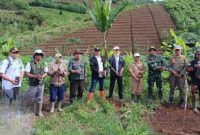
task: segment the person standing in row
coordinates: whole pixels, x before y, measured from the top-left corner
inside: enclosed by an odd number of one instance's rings
[[[172,104],[173,102],[173,100],[174,92],[177,85],[180,92],[180,97],[179,106],[182,108],[184,108],[185,102],[185,92],[186,78],[186,72],[188,65],[188,61],[185,56],[184,57],[181,53],[182,47],[178,46],[180,45],[175,45],[174,50],[175,55],[170,58],[169,63],[169,70],[171,74],[170,73],[169,82],[170,87],[169,100],[169,104]]]
[[[151,103],[152,101],[152,99],[156,98],[154,97],[152,92],[154,84],[155,82],[156,84],[159,96],[160,101],[162,101],[163,97],[162,84],[162,73],[165,69],[165,67],[163,66],[165,66],[164,62],[163,57],[157,54],[157,49],[153,46],[151,46],[149,50],[149,54],[147,58],[148,72],[148,102]]]
[[[110,68],[111,68],[110,75],[110,85],[109,94],[108,98],[112,98],[113,94],[114,86],[115,86],[115,82],[117,79],[118,87],[118,92],[119,98],[122,102],[124,100],[123,93],[123,78],[122,76],[125,65],[125,62],[123,58],[120,54],[120,48],[117,46],[116,45],[113,49],[114,53],[109,60]]]
[[[29,88],[25,95],[25,101],[28,105],[32,105],[34,102],[34,111],[35,115],[39,116],[43,116],[42,111],[43,96],[44,92],[44,86],[45,86],[43,81],[44,77],[46,77],[47,76],[48,68],[45,63],[43,63],[41,62],[44,56],[44,54],[42,50],[40,49],[37,50],[36,49],[33,55],[33,60],[28,63],[27,64],[25,68],[25,73],[26,75],[29,79]]]
[[[23,79],[24,71],[24,67],[22,62],[21,59],[17,58],[19,57],[19,52],[20,52],[17,48],[13,47],[15,48],[11,48],[9,52],[9,56],[4,60],[3,61],[0,70],[0,74],[3,80],[2,81],[3,99],[4,103],[7,104],[12,104],[12,101],[16,101],[19,95],[19,88],[21,87],[21,83]]]
[[[74,58],[69,62],[68,69],[70,73],[69,77],[70,85],[70,98],[69,96],[70,103],[74,103],[73,102],[76,98],[81,99],[82,99],[83,95],[83,84],[85,79],[85,83],[87,81],[86,78],[87,80],[86,66],[85,62],[82,59],[82,55],[83,53],[78,49],[79,50],[75,50],[73,54],[74,56]],[[77,92],[78,90],[78,94]]]
[[[90,103],[92,100],[97,83],[99,82],[100,97],[104,100],[105,99],[105,95],[104,80],[106,73],[105,69],[104,71],[105,62],[105,58],[101,56],[101,52],[100,48],[96,47],[94,50],[94,57],[93,55],[90,59],[90,67],[92,71],[92,75],[91,86],[89,90],[87,103]]]
[[[132,102],[136,102],[140,101],[142,92],[143,90],[143,80],[142,80],[144,72],[144,66],[142,62],[140,60],[140,55],[139,53],[135,53],[134,56],[134,62],[129,65],[129,69],[131,77],[131,98]]]
[[[53,57],[55,58],[55,62],[52,63],[49,68],[48,74],[51,78],[50,91],[50,96],[51,108],[50,113],[53,113],[55,109],[55,103],[57,100],[57,107],[58,111],[62,111],[61,106],[64,99],[64,93],[66,88],[65,81],[65,77],[67,76],[68,72],[66,65],[62,62],[62,54],[58,53]]]
[[[191,61],[189,66],[188,66],[187,70],[190,74],[191,78],[191,83],[192,83],[191,87],[192,99],[192,109],[194,113],[199,113],[198,109],[197,108],[197,103],[198,105],[197,100],[198,92],[199,90],[199,96],[200,94],[200,50],[197,50],[195,54],[195,59]]]

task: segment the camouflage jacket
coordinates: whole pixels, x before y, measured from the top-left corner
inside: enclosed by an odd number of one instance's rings
[[[182,55],[178,57],[176,56],[172,56],[169,61],[169,71],[172,72],[173,70],[177,72],[178,74],[185,75],[186,71],[187,68],[189,64],[188,61],[185,56]]]
[[[84,79],[86,75],[86,66],[85,62],[81,61],[83,60],[78,61],[74,59],[73,59],[69,61],[68,68],[69,73],[70,71],[69,80],[84,80]],[[79,74],[74,73],[70,72],[73,70],[81,70],[82,74],[81,75]]]
[[[162,74],[160,73],[162,72],[158,69],[162,66],[165,66],[163,57],[159,55],[151,55],[151,54],[147,56],[147,60],[148,72],[149,75],[154,75],[154,76]]]

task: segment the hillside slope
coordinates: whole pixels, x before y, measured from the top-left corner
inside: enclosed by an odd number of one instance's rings
[[[111,29],[110,29],[107,43],[109,48],[111,48],[116,45],[120,46],[123,52],[131,52],[132,49],[143,54],[147,54],[149,47],[153,45],[157,47],[160,53],[161,37],[162,33],[167,31],[171,28],[175,27],[169,15],[162,6],[156,5],[148,6],[137,8],[133,10],[124,12],[119,16]],[[102,40],[101,33],[97,31],[95,27],[90,27],[85,29],[68,34],[58,38],[56,38],[44,44],[39,45],[39,48],[43,49],[47,55],[55,55],[55,48],[61,48],[59,49],[65,48],[65,54],[70,56],[75,49],[79,49],[85,52],[91,53],[94,45],[101,46]],[[72,39],[71,38],[80,40],[82,43],[76,43],[66,44],[66,40]],[[29,54],[33,51],[29,49],[22,52],[25,54]],[[67,45],[67,47],[63,47],[63,45]]]

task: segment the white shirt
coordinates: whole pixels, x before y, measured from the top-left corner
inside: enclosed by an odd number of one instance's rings
[[[16,77],[20,77],[21,73],[24,72],[24,68],[23,64],[21,60],[17,58],[18,59],[14,59],[9,56],[10,62],[11,62],[9,67],[9,61],[6,59],[2,61],[2,64],[0,68],[0,73],[5,74],[10,78],[10,79],[15,80]],[[21,85],[21,80],[18,85],[15,85],[10,82],[11,81],[5,80],[3,78],[2,83],[2,87],[4,90],[8,90],[13,88],[16,87],[20,87]]]
[[[103,64],[102,60],[100,56],[98,56],[100,57],[96,56],[98,62],[99,70],[99,71],[103,71]]]
[[[30,62],[28,63],[27,64],[25,68],[25,72],[26,72],[30,73],[31,69],[31,67]],[[44,67],[44,72],[47,73],[48,71],[48,67]]]
[[[115,55],[116,68],[116,71],[118,71],[119,65],[119,55]]]

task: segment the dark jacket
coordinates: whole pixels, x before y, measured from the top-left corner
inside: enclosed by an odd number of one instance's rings
[[[113,69],[116,71],[116,64],[115,57],[116,56],[112,55],[109,60],[110,68],[115,68]],[[122,68],[126,67],[125,66],[125,62],[122,56],[120,54],[119,58],[119,62],[118,71],[117,72],[120,72]],[[115,75],[115,72],[111,69],[110,72],[110,74],[111,76]]]
[[[98,79],[99,75],[98,70],[99,72],[99,67],[97,58],[94,56],[93,55],[90,59],[90,67],[92,71],[92,78],[94,79]],[[105,68],[105,58],[101,56],[101,57],[103,64],[103,68]]]
[[[198,63],[198,61],[196,60],[194,60],[190,62],[190,67],[193,67],[194,70],[191,72],[190,71],[191,80],[192,82],[190,83],[195,84],[199,85],[200,83],[200,81],[196,76],[198,69],[197,70],[196,66]]]

